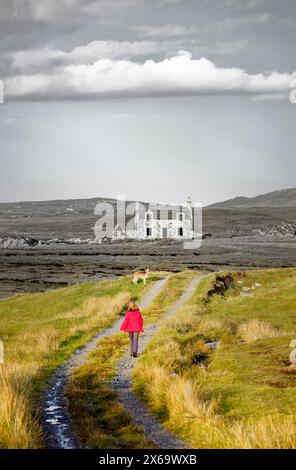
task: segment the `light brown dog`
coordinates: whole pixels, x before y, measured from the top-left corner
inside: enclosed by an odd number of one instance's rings
[[[133,277],[133,281],[136,285],[138,282],[138,280],[143,280],[144,284],[146,284],[146,280],[149,275],[149,268],[148,268],[144,270],[146,271],[138,271],[134,273]]]

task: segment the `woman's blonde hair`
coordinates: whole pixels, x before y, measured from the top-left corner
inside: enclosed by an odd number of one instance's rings
[[[135,301],[131,301],[130,303],[129,301],[128,310],[129,311],[135,311],[139,310],[139,308],[136,303]]]

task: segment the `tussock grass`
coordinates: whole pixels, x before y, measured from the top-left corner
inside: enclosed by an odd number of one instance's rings
[[[41,294],[24,294],[0,302],[0,335],[5,347],[5,363],[0,366],[0,448],[38,448],[43,446],[43,438],[38,420],[38,402],[42,391],[46,384],[48,378],[55,368],[61,363],[77,348],[83,344],[100,330],[112,324],[121,312],[131,297],[136,298],[147,288],[142,285],[134,286],[130,278],[121,278],[116,280],[74,286]]]
[[[178,434],[196,448],[225,448],[248,449],[296,448],[295,421],[294,416],[269,416],[237,420],[225,420],[223,415],[222,396],[212,396],[209,400],[206,396],[204,388],[198,379],[188,378],[184,375],[169,374],[163,367],[149,367],[145,365],[141,371],[141,377],[149,386],[149,397],[148,401],[150,409],[158,415],[168,429]]]
[[[84,322],[62,331],[52,328],[46,328],[40,331],[22,332],[17,337],[17,355],[18,359],[3,365],[0,371],[0,384],[1,396],[0,419],[0,446],[4,448],[18,448],[37,447],[41,445],[41,431],[36,418],[31,414],[27,390],[40,373],[42,366],[42,360],[44,361],[58,350],[60,344],[67,338],[84,332],[91,331],[97,326],[104,327],[112,323],[115,317],[127,303],[130,297],[129,293],[123,292],[113,298],[109,296],[88,300],[82,304],[81,311],[85,318]],[[13,355],[8,352],[8,357]]]
[[[178,428],[182,425],[183,420],[202,420],[215,418],[216,411],[219,409],[219,396],[207,402],[202,400],[202,390],[198,381],[191,380],[184,375],[179,375],[175,373],[169,373],[162,367],[155,367],[151,368],[146,365],[144,365],[141,374],[149,384],[149,403],[154,412],[161,416],[166,420],[168,419],[171,427]]]
[[[251,449],[257,448],[258,449],[292,449],[296,447],[295,426],[295,421],[292,416],[267,416],[256,420],[255,418],[235,423],[231,426],[228,425],[225,443],[225,447],[229,447]]]
[[[211,283],[210,276],[203,280],[193,297],[170,321],[166,322],[152,340],[146,352],[140,359],[134,373],[134,391],[159,417],[167,428],[189,442],[193,448],[281,448],[296,448],[295,374],[288,365],[289,343],[296,333],[295,302],[296,269],[273,269],[246,272],[246,283],[260,282],[262,286],[255,294],[254,298],[241,298],[236,291],[228,291],[224,298],[215,295],[206,305],[203,299]],[[210,352],[204,343],[219,340],[220,348]]]
[[[17,340],[19,344],[18,351],[20,355],[31,355],[33,349],[36,353],[36,355],[48,354],[58,349],[61,338],[58,331],[51,327],[50,328],[42,329],[38,332],[27,331],[22,333],[18,336]]]
[[[115,318],[129,302],[130,296],[129,292],[123,292],[118,294],[114,297],[108,296],[88,299],[83,303],[80,314],[81,318],[83,318],[83,323],[79,322],[79,323],[71,327],[70,331],[71,335],[80,334],[94,328],[99,324],[101,329],[102,329],[108,326],[113,322]]]
[[[110,297],[96,297],[88,299],[83,303],[81,311],[83,315],[89,316],[93,319],[99,312],[104,312],[106,316],[112,314],[112,310],[120,311],[127,302],[129,301],[130,295],[127,291],[119,294],[114,298]]]
[[[248,343],[261,339],[272,338],[288,334],[274,327],[268,323],[255,318],[245,323],[241,324],[238,328],[238,334],[244,341]]]
[[[0,388],[1,392],[0,409],[0,448],[4,449],[7,448],[11,449],[24,448],[35,448],[40,445],[41,437],[41,432],[40,427],[36,419],[28,413],[29,406],[28,401],[25,396],[25,389],[27,380],[24,380],[24,371],[17,365],[11,365],[6,371],[1,365],[0,376]],[[26,373],[36,373],[36,367],[27,367]]]

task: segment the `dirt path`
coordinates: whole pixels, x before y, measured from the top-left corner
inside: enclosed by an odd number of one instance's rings
[[[100,332],[82,347],[75,351],[67,361],[61,366],[57,370],[51,379],[48,387],[43,397],[41,404],[42,424],[44,432],[46,436],[47,445],[49,448],[68,449],[73,449],[81,447],[79,440],[72,430],[67,401],[65,395],[65,390],[70,373],[75,369],[86,362],[88,354],[95,350],[100,339],[110,336],[119,331],[122,318],[119,318],[112,326]],[[141,308],[147,307],[163,288],[166,277],[155,282],[153,286],[144,296],[140,304]]]
[[[118,400],[127,410],[135,424],[141,427],[149,439],[154,442],[158,448],[165,449],[177,449],[189,447],[186,443],[179,440],[167,431],[163,427],[153,414],[150,413],[144,403],[137,399],[131,389],[132,383],[132,371],[136,364],[137,360],[130,357],[129,352],[127,352],[118,365],[118,371],[112,382],[113,389],[117,392]],[[183,293],[176,303],[172,305],[157,323],[149,325],[141,337],[139,347],[140,354],[147,346],[152,337],[158,330],[162,321],[171,317],[188,301],[193,294],[197,286],[203,277],[202,275],[197,275]]]

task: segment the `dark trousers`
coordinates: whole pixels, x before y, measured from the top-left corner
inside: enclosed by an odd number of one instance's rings
[[[130,353],[133,354],[133,353],[137,354],[138,350],[138,346],[139,332],[129,332],[130,344]]]

